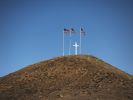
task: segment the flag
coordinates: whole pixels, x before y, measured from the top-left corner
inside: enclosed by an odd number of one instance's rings
[[[75,33],[76,32],[74,28],[72,28],[70,29],[71,33]]]
[[[86,33],[82,27],[80,29],[80,34],[85,36],[86,34]]]
[[[70,29],[68,29],[64,28],[64,33],[68,34],[69,32],[70,34]]]

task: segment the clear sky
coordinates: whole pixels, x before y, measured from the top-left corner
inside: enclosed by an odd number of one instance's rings
[[[111,64],[128,73],[133,74],[133,0],[0,0],[0,76],[2,76],[20,69],[28,65],[44,60],[58,56],[62,56],[62,32],[64,28],[74,28],[78,34],[80,25],[84,25],[87,35],[83,39],[83,43],[82,52],[85,54],[90,54],[102,59],[107,62]],[[68,52],[66,49],[65,53],[68,54]],[[67,45],[67,41],[65,41],[65,45]]]

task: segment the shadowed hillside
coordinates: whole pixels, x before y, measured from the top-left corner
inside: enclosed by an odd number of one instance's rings
[[[114,67],[95,57],[91,56],[66,56],[64,57],[59,57],[45,61],[40,62],[29,66],[16,72],[10,74],[6,76],[0,78],[0,100],[133,100],[133,76],[129,75],[122,71]]]

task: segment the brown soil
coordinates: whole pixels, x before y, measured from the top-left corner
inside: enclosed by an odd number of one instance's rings
[[[128,74],[97,58],[92,56],[84,56],[79,55],[77,56],[71,56],[59,57],[45,61],[40,62],[29,66],[16,72],[10,74],[6,76],[0,78],[0,100],[133,100],[133,76]]]

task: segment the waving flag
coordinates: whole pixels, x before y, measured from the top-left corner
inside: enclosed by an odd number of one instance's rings
[[[76,32],[74,28],[72,28],[70,29],[71,33],[75,33]]]
[[[80,34],[85,36],[86,34],[86,33],[82,27],[80,29]]]
[[[68,29],[64,28],[64,33],[67,33],[65,34],[70,33],[70,29]]]

